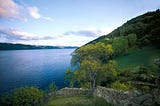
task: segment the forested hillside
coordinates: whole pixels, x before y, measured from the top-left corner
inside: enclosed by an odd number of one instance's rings
[[[160,11],[159,9],[157,10],[152,12],[148,12],[144,14],[130,20],[125,23],[121,26],[116,29],[110,33],[106,35],[102,36],[97,39],[94,39],[96,40],[89,42],[91,43],[95,43],[100,41],[103,42],[107,42],[108,38],[111,38],[123,36],[128,36],[128,34],[136,34],[139,42],[141,46],[146,45],[152,45],[159,46],[160,44],[160,15]]]
[[[72,62],[71,60],[72,65],[76,66],[78,68],[74,71],[69,69],[65,72],[66,82],[71,86],[77,86],[90,88],[94,88],[99,85],[116,89],[127,90],[134,89],[138,89],[144,92],[148,92],[153,88],[160,86],[160,48],[159,50],[160,44],[160,9],[153,12],[149,12],[137,17],[132,19],[116,29],[109,34],[102,36],[75,50],[72,56]]]

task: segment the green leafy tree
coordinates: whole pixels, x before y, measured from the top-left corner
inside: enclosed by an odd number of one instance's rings
[[[122,82],[116,81],[111,84],[111,88],[118,90],[129,90],[134,89],[130,84],[120,83]]]
[[[118,67],[117,66],[117,62],[113,60],[108,60],[110,61],[106,64],[105,64],[101,67],[102,73],[99,77],[100,81],[100,85],[101,84],[104,86],[108,85],[116,80],[116,79],[119,74]]]
[[[100,62],[98,62],[94,60],[91,61],[87,59],[86,59],[82,61],[81,65],[81,69],[78,71],[83,71],[82,74],[83,74],[82,78],[84,78],[87,83],[89,83],[91,88],[95,88],[98,75],[99,73],[100,75],[100,69],[101,65]]]
[[[112,43],[114,54],[113,52],[114,56],[118,56],[127,52],[128,48],[128,40],[124,37],[116,37],[118,38],[114,38]]]
[[[70,81],[70,85],[72,85],[72,86],[77,82],[81,87],[94,88],[98,85],[100,85],[102,81],[105,82],[106,82],[106,79],[109,78],[109,74],[110,76],[110,78],[117,75],[117,70],[115,67],[117,66],[115,61],[110,61],[112,58],[113,52],[114,54],[113,49],[111,44],[105,44],[101,42],[98,42],[98,43],[86,45],[76,50],[72,55],[72,62],[73,62],[79,65],[78,69],[75,71],[74,72],[70,70],[66,70],[65,74],[67,79],[68,80]],[[107,62],[107,66],[106,64]]]
[[[42,100],[43,96],[42,90],[41,92],[38,88],[34,87],[21,87],[16,89],[15,89],[12,91],[8,93],[6,93],[3,97],[2,95],[1,102],[2,106],[4,105],[5,106],[29,106],[34,105],[38,103]]]
[[[109,44],[105,45],[104,43],[100,42],[99,42],[95,44],[90,44],[83,46],[75,51],[72,55],[72,59],[71,61],[73,65],[77,65],[77,63],[80,67],[80,63],[85,59],[89,57],[88,56],[92,57],[95,60],[99,61],[103,63],[107,62],[111,57],[113,53],[113,50],[112,45]]]
[[[134,46],[137,40],[137,38],[136,34],[130,34],[126,37],[128,40],[128,44],[130,47]]]
[[[106,83],[102,85],[104,85],[109,84],[114,81],[115,81],[115,80],[118,75],[118,70],[116,61],[114,61],[110,60],[107,64],[101,64],[100,62],[92,60],[92,61],[88,59],[82,61],[81,66],[77,71],[74,71],[74,81],[77,81],[80,86],[83,87],[90,88],[94,88],[98,85],[100,85],[103,83]]]
[[[68,69],[66,70],[64,76],[65,74],[65,82],[68,86],[69,84],[69,87],[74,87],[75,82],[76,80],[75,79],[75,75],[74,71],[70,70],[72,69]]]
[[[48,87],[47,89],[47,93],[54,92],[58,90],[58,88],[55,83],[56,82],[51,82]]]

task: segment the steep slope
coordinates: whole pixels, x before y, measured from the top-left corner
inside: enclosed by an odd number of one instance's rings
[[[132,33],[136,34],[139,41],[139,42],[143,42],[147,40],[151,43],[148,44],[152,45],[156,45],[156,46],[160,45],[160,15],[160,11],[159,9],[157,10],[152,12],[148,12],[144,14],[134,18],[128,21],[121,26],[116,29],[107,35],[102,36],[88,43],[105,42],[107,41],[107,38],[112,38],[120,36],[127,36],[127,35]]]
[[[156,87],[160,86],[160,31],[160,10],[156,10],[156,11],[146,13],[130,20],[125,23],[107,35],[102,36],[75,50],[74,54],[72,56],[73,63],[78,61],[81,65],[82,68],[83,59],[89,61],[93,64],[93,60],[97,61],[103,65],[107,65],[111,66],[109,62],[113,61],[118,64],[117,65],[115,70],[117,76],[112,75],[108,73],[102,78],[106,78],[104,81],[100,82],[100,85],[103,86],[111,87],[115,89],[119,89],[123,90],[128,89],[135,89],[133,88],[139,89],[145,92],[152,91],[149,89],[151,89],[156,86]],[[112,67],[109,67],[108,72],[111,72]],[[88,57],[86,56],[91,57],[93,58],[85,58],[83,57]],[[104,47],[110,47],[110,50],[106,48]],[[102,69],[106,71],[103,72],[107,72],[107,69]],[[88,68],[89,66],[90,65],[85,66]],[[112,54],[110,51],[112,51],[113,50]],[[131,84],[131,87],[130,85],[126,84]],[[105,46],[100,46],[103,45]],[[104,51],[106,50],[107,52]],[[108,74],[109,76],[106,75]]]

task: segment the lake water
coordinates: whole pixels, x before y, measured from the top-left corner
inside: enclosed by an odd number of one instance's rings
[[[53,81],[55,82],[59,89],[65,86],[64,81],[64,73],[66,69],[70,67],[71,53],[75,50],[73,49],[44,49],[42,50],[16,50],[4,51],[0,51],[0,94],[2,94],[4,92],[17,87],[29,85],[30,86],[37,86],[40,88],[44,89],[50,83]]]

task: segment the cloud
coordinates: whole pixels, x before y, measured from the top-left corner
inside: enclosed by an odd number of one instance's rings
[[[0,42],[17,43],[27,44],[38,45],[47,45],[64,46],[80,46],[94,39],[95,38],[92,38],[84,36],[66,35],[68,36],[61,34],[63,35],[51,36],[45,36],[39,35],[32,33],[22,31],[14,29],[5,29],[0,27]]]
[[[30,41],[33,40],[43,40],[54,39],[57,37],[44,36],[43,38],[42,36],[27,32],[21,31],[14,29],[6,29],[0,28],[0,37],[1,39],[14,40]]]
[[[54,20],[50,17],[47,17],[42,15],[39,13],[39,9],[35,6],[31,7],[33,6],[24,6],[24,4],[22,5],[17,4],[17,3],[12,0],[7,0],[3,1],[5,0],[0,0],[0,18],[2,18],[7,19],[12,18],[24,21],[27,21],[27,18],[31,17],[35,19],[43,19],[48,21],[52,21]]]
[[[14,18],[19,19],[19,16],[20,6],[15,3],[11,0],[7,0],[3,1],[5,0],[0,0],[0,17],[3,18]]]
[[[38,8],[36,7],[28,7],[29,12],[30,16],[36,19],[39,19],[41,16],[38,11]]]
[[[76,37],[76,35],[80,36],[91,37],[96,37],[104,35],[109,33],[110,31],[111,33],[111,30],[107,28],[105,29],[103,29],[99,30],[101,29],[91,28],[87,28],[87,29],[76,31],[69,31],[63,34],[66,35],[75,35]]]
[[[50,21],[54,21],[54,19],[49,17],[45,17],[43,16],[40,18]]]
[[[28,7],[29,14],[32,18],[39,19],[41,18],[49,21],[53,21],[55,20],[49,17],[42,16],[39,12],[38,8],[34,6],[35,7]]]

